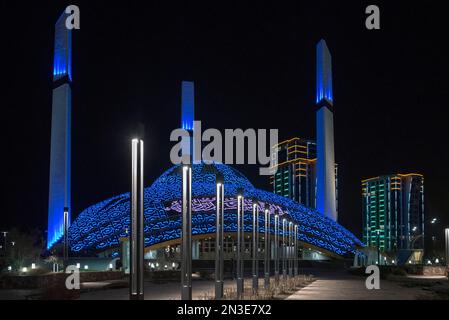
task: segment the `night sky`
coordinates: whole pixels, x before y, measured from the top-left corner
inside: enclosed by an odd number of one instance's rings
[[[442,236],[442,227],[449,225],[449,177],[448,124],[449,60],[445,49],[447,40],[447,15],[438,3],[397,1],[393,4],[353,1],[297,1],[293,4],[255,2],[251,5],[234,2],[127,1],[118,3],[109,1],[43,1],[26,3],[9,0],[0,2],[0,30],[2,42],[0,54],[2,159],[0,228],[46,228],[48,200],[52,82],[53,27],[60,13],[69,4],[78,4],[81,11],[81,30],[73,32],[72,166],[72,217],[90,205],[115,195],[130,191],[130,139],[139,120],[145,124],[145,185],[149,185],[170,166],[169,152],[173,144],[169,140],[170,132],[180,125],[180,87],[182,79],[194,81],[196,89],[196,118],[203,121],[203,128],[278,128],[280,140],[297,136],[315,139],[315,45],[322,37],[326,40],[333,57],[333,70],[336,161],[339,165],[339,222],[360,237],[362,221],[360,179],[384,174],[418,172],[425,176],[426,213],[428,218],[439,217],[438,233]],[[381,30],[371,32],[365,28],[365,7],[375,3],[381,8]],[[257,187],[269,189],[268,177],[258,177],[258,166],[238,167]]]

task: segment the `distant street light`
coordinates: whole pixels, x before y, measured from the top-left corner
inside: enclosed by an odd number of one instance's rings
[[[268,203],[265,206],[265,211],[264,222],[265,226],[264,235],[264,287],[265,289],[269,289],[270,283],[270,243],[269,239],[270,235],[269,233],[270,227],[270,218],[269,214],[270,214]]]

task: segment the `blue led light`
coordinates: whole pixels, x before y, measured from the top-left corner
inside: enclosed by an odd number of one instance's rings
[[[72,78],[71,70],[72,58],[72,31],[66,28],[65,23],[67,17],[67,13],[63,13],[58,20],[55,25],[55,35],[54,52],[53,75],[55,81],[67,75],[70,81]]]
[[[181,109],[182,107],[181,114],[182,114],[181,127],[186,130],[193,130],[194,120],[194,82],[182,81],[182,94]]]
[[[245,228],[249,233],[252,227],[251,198],[255,196],[262,207],[269,202],[271,213],[276,209],[281,215],[285,215],[298,224],[298,239],[305,242],[341,255],[356,252],[355,246],[364,246],[361,242],[351,233],[337,223],[315,211],[287,198],[272,193],[257,189],[238,171],[224,164],[217,164],[209,165],[202,163],[193,164],[192,175],[192,198],[194,202],[192,216],[192,233],[196,235],[215,233],[215,198],[216,187],[215,173],[219,172],[224,176],[225,190],[225,232],[236,232],[236,210],[234,198],[238,188],[242,187],[245,191]],[[79,251],[87,249],[102,250],[118,246],[120,238],[127,237],[126,229],[129,229],[129,193],[103,201],[88,208],[81,213],[69,229],[69,240],[73,251]],[[177,208],[181,194],[181,181],[180,166],[175,166],[165,172],[144,192],[145,245],[149,246],[159,243],[180,238],[182,225],[181,216]],[[263,215],[260,215],[259,232],[264,232]],[[274,218],[271,214],[271,233],[274,234]]]
[[[325,41],[321,40],[317,45],[316,60],[316,72],[317,76],[316,81],[316,102],[318,103],[326,99],[329,103],[333,103],[332,82],[332,59],[329,51]]]

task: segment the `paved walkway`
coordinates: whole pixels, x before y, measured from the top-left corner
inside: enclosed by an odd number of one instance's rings
[[[412,288],[402,286],[396,282],[384,280],[380,280],[380,290],[367,290],[365,284],[365,277],[351,275],[344,271],[338,272],[324,272],[320,275],[317,275],[317,280],[308,286],[303,288],[287,298],[287,300],[403,300],[432,299],[434,294],[416,287]]]
[[[149,282],[145,282],[145,286],[144,290],[145,300],[180,300],[180,282],[170,282],[158,284]],[[129,300],[129,288],[120,288],[122,289],[100,290],[82,293],[79,300]],[[199,300],[214,297],[214,281],[194,281],[192,283],[192,295],[194,300]],[[235,281],[230,280],[225,282],[224,290],[235,287]]]

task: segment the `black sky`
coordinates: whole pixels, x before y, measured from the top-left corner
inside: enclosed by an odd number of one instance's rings
[[[180,123],[180,84],[182,80],[196,81],[196,114],[206,128],[279,128],[280,139],[295,137],[315,138],[314,94],[315,90],[315,45],[322,37],[326,40],[333,56],[336,159],[339,165],[339,205],[340,223],[359,236],[361,231],[360,179],[382,174],[416,172],[425,174],[426,213],[428,217],[438,216],[442,226],[449,224],[449,178],[448,123],[449,61],[446,50],[448,17],[439,3],[397,1],[393,3],[349,1],[306,1],[261,3],[223,2],[137,1],[133,2],[87,1],[83,2],[43,1],[29,3],[2,0],[0,69],[1,87],[2,194],[0,228],[46,226],[50,145],[53,33],[53,25],[67,4],[78,4],[81,11],[81,30],[75,32],[73,42],[72,186],[72,206],[74,217],[88,206],[106,198],[128,191],[130,166],[129,141],[136,123],[141,120],[146,126],[145,180],[147,186],[169,167],[170,133]],[[381,11],[381,31],[368,31],[365,27],[365,7],[370,4],[379,4]],[[258,187],[269,188],[268,179],[257,176],[258,167],[239,167]]]

